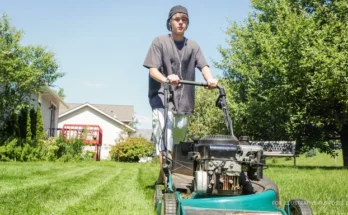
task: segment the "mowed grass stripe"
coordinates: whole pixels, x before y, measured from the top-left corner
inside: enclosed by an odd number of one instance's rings
[[[38,175],[47,175],[53,173],[58,173],[59,171],[66,172],[68,168],[69,169],[74,169],[78,167],[86,167],[88,163],[84,163],[84,165],[77,163],[48,162],[7,162],[9,163],[4,162],[0,162],[0,179],[6,179],[7,176],[11,177],[24,177],[24,178],[37,176]]]
[[[93,193],[93,195],[86,196],[80,200],[79,204],[68,207],[64,212],[64,214],[91,214],[95,215],[98,214],[102,215],[109,214],[115,215],[119,214],[126,215],[140,215],[154,214],[153,206],[151,201],[140,186],[138,180],[140,172],[140,168],[142,168],[143,164],[129,164],[126,163],[120,164],[119,168],[122,168],[120,173],[114,179],[109,181],[102,186],[100,186],[98,191]]]
[[[343,169],[339,170],[335,169],[330,170],[318,168],[308,168],[280,167],[275,167],[275,166],[265,170],[265,174],[279,186],[281,205],[284,206],[285,202],[294,199],[303,199],[307,201],[314,211],[314,214],[330,214],[334,215],[341,214],[347,214],[348,208],[348,195],[346,191],[347,186],[348,170]]]
[[[115,179],[120,173],[122,169],[118,169],[111,171],[106,171],[106,169],[103,169],[103,173],[99,174],[97,178],[92,178],[85,183],[80,186],[77,186],[73,187],[75,190],[75,195],[71,195],[67,198],[62,198],[54,200],[46,201],[43,206],[51,213],[49,214],[65,214],[65,210],[69,207],[74,207],[74,206],[79,204],[82,199],[87,198],[92,195],[99,190],[99,189]]]
[[[16,162],[0,163],[0,185],[4,182],[14,182],[9,187],[18,187],[0,196],[0,214],[110,214],[154,214],[153,201],[153,191],[152,186],[158,175],[159,164],[122,163],[106,161],[104,162],[57,163],[42,163],[22,163]],[[292,163],[287,166],[279,166],[273,164],[263,172],[279,186],[282,206],[291,199],[299,198],[307,200],[313,208],[315,214],[324,214],[328,215],[347,214],[348,208],[348,198],[347,187],[348,169],[329,167],[322,168],[314,167],[306,167],[310,158],[301,160],[298,168],[292,167]],[[92,188],[90,186],[99,182],[99,186]],[[324,160],[317,164],[323,166]],[[17,179],[18,175],[22,178]]]
[[[144,191],[144,195],[145,193],[147,199],[153,203],[154,188],[154,184],[157,179],[158,175],[160,169],[158,164],[154,166],[153,164],[142,164],[144,165],[140,167],[138,177],[138,186]]]
[[[71,170],[64,173],[58,174],[51,173],[47,175],[39,175],[35,177],[29,177],[24,180],[13,180],[11,184],[7,186],[3,185],[1,190],[0,191],[0,196],[4,194],[8,194],[12,192],[18,192],[18,190],[24,190],[28,188],[39,187],[44,185],[53,184],[60,180],[65,179],[73,178],[85,175],[93,171],[94,171],[95,167],[80,167]],[[2,182],[1,179],[0,182]]]
[[[97,182],[100,178],[104,176],[105,170],[106,169],[94,167],[88,171],[71,176],[67,177],[56,178],[56,180],[50,180],[49,179],[50,183],[46,182],[40,182],[39,185],[34,185],[31,187],[27,187],[23,189],[12,190],[11,192],[0,195],[0,208],[1,214],[50,214],[50,210],[56,210],[53,208],[49,208],[45,207],[45,202],[56,201],[63,199],[69,199],[79,195],[79,192],[85,187],[92,184]],[[55,206],[60,207],[60,204]]]
[[[0,194],[5,193],[11,190],[24,188],[30,186],[39,182],[61,177],[62,176],[66,176],[73,175],[77,172],[90,168],[87,166],[77,166],[76,164],[52,163],[40,163],[42,162],[34,163],[29,162],[27,163],[17,163],[10,165],[7,163],[0,163]]]

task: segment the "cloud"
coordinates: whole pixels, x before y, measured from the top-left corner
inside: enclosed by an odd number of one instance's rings
[[[105,86],[105,84],[101,82],[95,82],[83,81],[82,84],[84,86],[92,88],[101,88]]]

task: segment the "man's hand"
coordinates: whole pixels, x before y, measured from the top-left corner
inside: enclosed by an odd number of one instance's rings
[[[207,81],[208,86],[205,88],[209,89],[212,89],[216,87],[218,82],[218,81],[213,78],[209,79]]]
[[[172,74],[167,77],[167,78],[169,82],[170,85],[179,85],[179,86],[182,84],[179,84],[180,79],[179,78],[177,75],[173,74]]]
[[[204,88],[208,89],[211,89],[216,88],[217,84],[217,80],[214,79],[209,67],[210,66],[205,66],[201,69],[202,75],[203,73],[204,78],[206,81],[208,86]]]

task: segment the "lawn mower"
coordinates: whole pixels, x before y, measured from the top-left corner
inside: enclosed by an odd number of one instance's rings
[[[256,144],[251,144],[247,136],[236,138],[233,133],[233,128],[226,101],[226,95],[223,87],[217,85],[216,89],[219,89],[219,95],[216,101],[216,106],[222,110],[225,122],[228,128],[229,134],[215,134],[207,135],[201,138],[192,138],[193,140],[189,142],[182,142],[174,146],[172,160],[168,156],[168,147],[162,154],[163,159],[162,168],[167,178],[165,185],[155,185],[154,195],[155,203],[155,210],[158,215],[238,215],[274,215],[278,214],[289,215],[312,215],[312,210],[306,201],[301,199],[295,199],[285,203],[284,207],[280,206],[278,186],[263,174],[267,155],[264,151],[264,147]],[[168,104],[171,98],[171,94],[168,83],[164,83],[164,119],[167,120],[168,116]],[[208,87],[207,84],[198,82],[181,80],[180,84]],[[167,129],[163,128],[162,140],[167,147]]]

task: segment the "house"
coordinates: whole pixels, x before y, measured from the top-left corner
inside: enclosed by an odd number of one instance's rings
[[[101,160],[109,159],[109,152],[112,146],[116,144],[116,142],[120,137],[122,135],[129,136],[129,133],[136,132],[136,130],[130,125],[133,121],[134,107],[127,105],[116,105],[80,103],[67,103],[68,108],[61,108],[59,112],[58,123],[58,128],[61,129],[66,124],[93,125],[99,125],[103,132],[102,145],[100,155]]]
[[[59,112],[61,108],[65,109],[69,108],[67,104],[60,98],[56,92],[49,87],[47,86],[43,86],[45,87],[41,87],[40,91],[36,96],[35,94],[33,99],[31,103],[35,105],[39,104],[41,107],[42,114],[45,134],[49,137],[54,137],[58,135],[58,130],[57,132],[58,124],[58,118]]]

